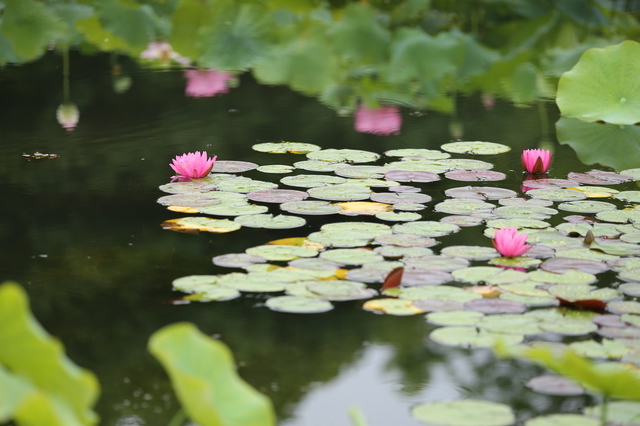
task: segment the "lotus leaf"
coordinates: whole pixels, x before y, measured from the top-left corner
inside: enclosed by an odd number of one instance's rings
[[[640,90],[637,77],[640,60],[640,45],[636,42],[628,40],[619,44],[600,48],[593,48],[586,51],[571,71],[563,74],[559,81],[556,101],[563,115],[578,118],[585,121],[594,121],[599,120],[615,124],[633,124],[640,121]]]

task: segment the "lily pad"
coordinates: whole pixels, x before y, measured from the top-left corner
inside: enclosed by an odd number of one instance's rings
[[[613,172],[597,170],[593,170],[588,172],[582,173],[572,172],[568,174],[569,179],[578,182],[593,185],[604,185],[617,184],[633,180],[630,176],[623,175]]]
[[[397,224],[392,227],[393,233],[404,234],[410,234],[431,237],[438,237],[448,235],[459,231],[461,228],[456,225],[435,221],[416,221],[408,223]]]
[[[362,186],[354,186],[344,184],[346,185],[335,185],[310,188],[308,190],[309,195],[320,200],[341,201],[346,201],[365,200],[369,198],[372,192],[369,188]]]
[[[177,194],[160,197],[157,201],[160,204],[164,206],[174,206],[195,207],[199,207],[219,204],[220,200],[212,197],[206,193],[199,193],[197,194]]]
[[[260,166],[257,164],[251,162],[239,161],[229,161],[219,160],[214,163],[213,169],[212,167],[211,172],[214,173],[238,173],[256,169]]]
[[[260,166],[256,169],[260,172],[270,174],[286,174],[291,173],[296,169],[292,166],[286,165],[276,164],[274,165],[266,165]]]
[[[385,173],[385,178],[388,179],[399,182],[432,182],[440,180],[440,177],[436,173],[425,171],[396,170],[395,170],[391,170]]]
[[[625,223],[632,222],[630,223],[640,222],[640,210],[616,210],[612,211],[606,211],[597,213],[596,216],[597,219],[609,222],[621,223]]]
[[[348,230],[366,232],[375,237],[381,235],[391,234],[392,230],[390,226],[381,223],[365,222],[338,222],[334,223],[328,223],[321,226],[321,231],[344,231]]]
[[[278,229],[288,229],[300,227],[306,225],[306,220],[297,216],[279,215],[274,216],[270,214],[256,214],[254,215],[246,215],[235,218],[234,221],[246,227],[255,228]]]
[[[542,394],[562,396],[582,395],[586,392],[579,384],[567,378],[554,375],[544,375],[535,377],[529,380],[526,385],[534,391]],[[532,426],[539,424],[542,426],[546,423],[550,426],[560,426],[564,425],[569,426],[589,424],[590,419],[577,415],[571,415],[564,420],[572,419],[575,422],[571,423],[562,422],[556,423],[549,420],[545,423],[540,420],[536,422],[528,421],[525,425]],[[592,426],[600,426],[597,423]],[[586,423],[582,420],[587,419]]]
[[[370,250],[357,248],[353,249],[334,249],[325,251],[320,254],[320,258],[344,265],[359,265],[367,263],[383,261],[385,259],[380,255]]]
[[[313,281],[306,283],[306,286],[309,291],[327,300],[334,301],[343,301],[368,299],[377,295],[377,291],[366,287],[363,283],[345,280],[325,280],[321,281]]]
[[[432,199],[429,195],[418,193],[373,193],[370,198],[373,201],[384,203],[394,204],[401,203],[429,203]]]
[[[525,206],[506,206],[495,208],[491,213],[503,218],[510,219],[523,219],[544,220],[558,213],[558,211],[552,208],[544,207],[539,207],[531,205]]]
[[[265,304],[268,308],[274,311],[290,313],[320,313],[329,311],[333,309],[333,305],[329,301],[321,299],[309,298],[297,296],[290,296],[279,296],[268,299]]]
[[[560,210],[581,213],[597,213],[603,211],[614,210],[618,209],[614,204],[606,202],[599,201],[583,200],[585,201],[579,201],[565,202],[558,204],[558,209]]]
[[[346,182],[345,178],[334,176],[299,174],[301,175],[288,176],[281,179],[280,182],[286,185],[290,186],[307,188],[322,187],[328,185],[334,185]]]
[[[597,277],[593,274],[576,270],[569,270],[563,273],[555,273],[539,270],[528,273],[528,279],[541,283],[556,284],[564,284],[587,285],[597,281]]]
[[[469,216],[465,215],[454,215],[450,216],[446,216],[440,219],[441,222],[446,223],[453,224],[460,227],[470,227],[477,226],[483,223],[484,219],[480,217]]]
[[[384,290],[383,294],[395,296],[401,299],[417,301],[427,299],[437,299],[444,301],[466,302],[470,300],[481,299],[481,295],[455,287],[446,285],[441,286],[424,286],[400,288],[395,288]],[[462,310],[461,304],[459,309]]]
[[[608,339],[603,339],[602,342],[597,342],[593,340],[574,342],[569,345],[571,349],[575,351],[578,355],[592,358],[619,359],[633,350],[621,342]]]
[[[389,170],[387,168],[379,166],[353,165],[343,165],[340,167],[335,169],[334,173],[339,176],[343,177],[352,178],[359,178],[380,179],[385,177],[384,173]]]
[[[573,201],[582,200],[588,197],[585,194],[579,191],[568,189],[532,189],[534,190],[527,191],[527,195],[531,197],[536,199],[540,199],[552,201]]]
[[[390,245],[402,247],[430,247],[435,245],[439,242],[426,236],[411,234],[390,234],[376,237],[375,243],[387,246]]]
[[[512,334],[494,333],[478,330],[474,327],[461,326],[461,327],[448,326],[436,329],[430,333],[429,338],[438,343],[449,346],[455,346],[467,348],[480,347],[492,347],[499,343],[506,345],[512,345],[520,343],[524,339],[524,335]],[[493,423],[488,423],[486,418],[483,423],[464,423],[469,425],[473,424],[484,425],[495,424]],[[444,424],[458,425],[461,423],[441,423]],[[510,422],[504,424],[512,424]]]
[[[479,199],[460,198],[458,199],[448,199],[434,206],[434,210],[443,213],[465,215],[473,215],[489,213],[495,208],[495,205],[486,202]]]
[[[385,212],[376,213],[375,216],[378,219],[391,222],[406,222],[418,220],[422,218],[421,214],[410,212],[397,212],[383,211]]]
[[[584,411],[585,415],[600,419],[602,410],[606,410],[607,416],[607,422],[610,424],[618,424],[628,426],[635,426],[640,425],[640,402],[630,401],[608,401],[606,406],[600,405],[585,408]]]
[[[295,168],[309,171],[322,172],[333,172],[338,168],[344,166],[344,163],[338,162],[329,162],[314,160],[307,160],[305,161],[300,161],[293,164]]]
[[[463,245],[459,246],[451,246],[445,247],[441,250],[441,254],[453,257],[458,257],[470,260],[488,260],[500,255],[495,249],[490,247],[476,246],[470,246]]]
[[[503,198],[515,197],[517,193],[511,190],[503,188],[487,187],[480,187],[468,186],[466,187],[450,188],[445,191],[445,195],[456,198],[469,198],[481,200],[497,200]]]
[[[291,213],[307,215],[323,215],[336,214],[342,211],[342,207],[330,203],[325,201],[299,201],[280,204],[280,208],[285,211]]]
[[[445,177],[452,180],[459,181],[500,181],[506,179],[506,175],[500,172],[487,170],[453,170],[445,173]]]
[[[211,215],[220,216],[236,216],[260,214],[264,213],[268,211],[268,207],[244,202],[229,202],[227,203],[223,203],[216,205],[197,208],[199,212]]]
[[[273,245],[269,244],[250,248],[245,251],[248,254],[261,256],[269,261],[289,261],[301,257],[314,257],[319,254],[317,251],[309,248],[299,246],[287,245]]]
[[[523,303],[502,299],[488,299],[480,299],[469,301],[464,304],[464,308],[472,311],[481,312],[487,314],[515,314],[524,312],[528,309]]]
[[[469,141],[467,142],[455,142],[443,144],[440,148],[445,151],[455,153],[463,154],[486,155],[494,155],[511,151],[511,147],[499,143],[475,141]]]
[[[214,285],[203,289],[197,293],[191,294],[184,297],[179,300],[189,302],[196,302],[227,301],[235,299],[241,296],[240,291],[236,289],[219,285]]]
[[[555,273],[564,273],[570,270],[576,270],[593,274],[601,273],[609,269],[609,266],[605,263],[601,261],[582,259],[565,258],[561,257],[556,257],[545,260],[540,266],[544,271]]]
[[[426,319],[429,323],[442,326],[471,326],[476,324],[484,315],[483,313],[470,311],[443,311],[441,312],[433,312],[426,315]]]
[[[375,252],[380,254],[386,258],[397,258],[404,257],[407,259],[415,257],[432,255],[434,253],[431,249],[423,247],[412,247],[390,246],[382,246],[374,249]]]
[[[439,160],[435,163],[447,167],[447,171],[460,170],[488,170],[493,168],[493,164],[485,161],[469,159],[445,159],[443,160]]]
[[[636,203],[640,203],[640,191],[622,191],[612,196],[615,198],[624,201]]]
[[[380,299],[370,300],[364,303],[363,309],[367,311],[384,313],[396,316],[405,316],[423,313],[423,311],[415,306],[411,301],[407,300],[392,299],[386,298],[388,299]]]
[[[311,160],[316,160],[330,162],[340,162],[363,163],[376,161],[381,155],[369,151],[346,149],[326,149],[313,152],[307,154],[307,158]]]
[[[570,71],[563,74],[559,81],[556,101],[563,115],[578,118],[585,121],[593,121],[600,120],[615,124],[633,124],[640,121],[640,94],[636,78],[638,71],[637,65],[640,61],[640,45],[636,42],[628,40],[619,44],[600,48],[593,48],[586,51],[575,66]]]
[[[247,193],[247,198],[252,201],[272,203],[280,203],[300,201],[305,199],[310,195],[304,191],[276,189],[268,189],[266,190],[257,190]]]
[[[180,291],[188,293],[195,293],[203,291],[207,288],[218,284],[218,275],[191,275],[189,276],[181,277],[173,280],[172,285],[174,290]]]
[[[288,153],[299,154],[305,154],[320,150],[320,146],[314,144],[294,142],[271,142],[252,145],[252,149],[259,152],[262,152],[278,154]]]
[[[317,242],[327,247],[360,247],[368,245],[376,236],[366,232],[350,230],[352,231],[323,231],[311,233],[307,238],[311,241]]]
[[[264,263],[266,262],[266,259],[261,256],[247,254],[245,253],[229,253],[213,257],[212,262],[217,266],[231,268],[243,268],[250,265]]]
[[[412,409],[412,415],[415,419],[424,423],[446,426],[506,426],[515,423],[515,417],[510,407],[506,405],[493,402],[472,400],[457,400],[459,401],[425,403],[416,405]]]
[[[381,213],[392,213],[391,211],[393,207],[391,205],[377,202],[363,201],[346,201],[348,202],[333,203],[343,209],[338,213],[346,216],[354,216],[363,215],[374,216]]]
[[[450,273],[444,271],[420,269],[406,268],[402,274],[401,283],[402,286],[429,286],[440,285],[454,280]]]
[[[235,231],[241,228],[241,225],[227,219],[214,219],[203,217],[183,217],[185,218],[173,219],[165,221],[160,225],[165,229],[180,232],[195,232],[199,231],[215,233],[225,233]]]
[[[436,160],[441,159],[450,158],[450,154],[438,150],[434,150],[419,148],[407,148],[403,149],[395,149],[384,152],[385,156],[396,157],[421,157],[425,159]]]
[[[498,267],[486,266],[473,266],[467,268],[455,270],[452,274],[456,280],[468,283],[485,283],[490,284],[513,283],[527,280],[528,276],[527,273],[515,270],[506,270]]]
[[[513,313],[500,313],[492,315],[486,315],[474,324],[481,329],[490,332],[507,334],[526,335],[535,335],[543,332],[538,326],[538,322],[536,319]],[[479,302],[487,299],[479,299],[478,302]],[[503,299],[495,299],[499,300]]]

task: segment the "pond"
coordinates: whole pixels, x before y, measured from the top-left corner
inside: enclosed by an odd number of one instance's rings
[[[357,406],[371,425],[420,425],[410,411],[416,404],[463,399],[493,401],[511,406],[519,424],[530,418],[555,413],[576,413],[601,401],[597,395],[552,396],[532,391],[526,382],[548,371],[524,360],[498,359],[490,348],[437,343],[430,333],[442,327],[426,320],[427,308],[414,315],[394,315],[363,309],[366,300],[338,301],[329,312],[305,315],[271,311],[266,301],[284,292],[244,292],[234,300],[189,303],[172,285],[175,279],[195,275],[221,275],[244,270],[216,265],[211,259],[285,238],[305,238],[329,223],[348,222],[345,234],[362,222],[398,227],[403,222],[461,223],[438,204],[454,198],[445,190],[468,186],[503,188],[529,198],[520,161],[521,150],[543,148],[554,153],[548,179],[567,179],[569,174],[596,170],[619,172],[640,166],[635,130],[624,134],[624,149],[581,142],[593,135],[611,144],[617,134],[598,133],[604,125],[561,119],[553,96],[558,76],[572,67],[585,49],[620,42],[636,23],[630,10],[599,17],[626,21],[608,33],[583,38],[579,19],[567,5],[526,12],[536,16],[536,28],[527,28],[530,44],[496,46],[496,39],[528,19],[523,9],[506,13],[509,1],[479,17],[476,9],[463,10],[441,5],[406,1],[378,9],[380,25],[390,31],[410,15],[442,43],[470,39],[475,31],[489,31],[491,22],[503,24],[474,55],[482,70],[452,64],[436,61],[429,81],[378,79],[356,59],[347,78],[332,79],[351,65],[342,64],[334,69],[315,69],[313,60],[287,70],[310,78],[296,77],[269,63],[253,70],[241,55],[229,54],[226,68],[214,63],[224,49],[190,51],[176,35],[182,21],[166,11],[189,2],[139,2],[149,9],[116,2],[64,3],[84,20],[78,35],[45,49],[61,32],[44,32],[41,39],[1,52],[0,89],[2,141],[0,181],[5,193],[0,279],[18,282],[27,290],[34,315],[49,333],[62,341],[71,360],[98,375],[102,392],[95,408],[103,425],[167,425],[180,406],[166,373],[146,348],[150,336],[165,325],[186,320],[231,348],[241,377],[272,400],[280,426],[351,425],[350,408]],[[229,233],[187,233],[168,230],[165,221],[193,216],[235,220],[229,213],[205,215],[172,211],[157,202],[175,172],[168,165],[177,154],[206,150],[221,165],[228,161],[290,166],[307,159],[306,154],[257,152],[255,144],[286,141],[313,144],[326,149],[367,151],[382,157],[356,165],[382,165],[407,157],[414,162],[427,150],[506,174],[498,181],[462,181],[441,169],[433,182],[401,182],[432,198],[421,207],[394,208],[396,212],[416,213],[411,219],[383,219],[364,212],[324,215],[283,212],[277,203],[255,201],[270,213],[304,217],[303,226],[276,230],[246,226]],[[492,247],[488,222],[500,218],[488,212],[458,215],[477,220],[436,236],[422,247],[435,255],[452,246]],[[183,68],[167,51],[154,58],[141,58],[172,18],[172,47],[206,67],[230,70],[210,75],[216,82],[197,81],[206,71]],[[113,24],[116,5],[158,18],[156,37],[138,39],[134,29]],[[274,19],[284,30],[296,14],[323,24],[328,8],[310,0],[298,9],[283,1]],[[283,177],[299,175],[336,175],[293,167],[283,175],[268,169],[235,173],[256,180],[276,183],[280,189],[308,191]],[[447,152],[443,145],[458,141],[488,141],[511,147],[509,152],[487,155]],[[360,41],[356,29],[370,13],[367,5],[353,6],[345,12],[355,26],[334,37]],[[580,334],[545,332],[540,340],[567,343],[603,337],[591,332]],[[378,279],[364,280],[377,295],[388,272],[398,265],[399,255],[387,255]],[[597,288],[619,288],[619,270],[608,267],[597,275]],[[561,213],[543,217],[551,227],[569,223],[564,216],[597,214],[558,209],[559,200],[550,205]],[[90,6],[99,11],[105,31],[120,36],[119,42],[99,41]],[[368,123],[356,110],[376,110],[391,106],[391,124],[377,117]],[[602,183],[612,191],[637,191],[636,178]],[[634,199],[602,198],[591,193],[589,200],[610,202],[616,210],[636,205]],[[377,73],[413,72],[390,59],[390,71],[381,66]],[[497,253],[485,258],[471,258],[470,266],[488,266]],[[582,239],[585,233],[577,224],[564,238]],[[475,279],[456,278],[448,286],[469,287]],[[556,45],[540,38],[543,31],[555,32]],[[1,43],[18,35],[6,25]],[[638,254],[627,247],[616,255],[632,258]],[[557,41],[570,32],[580,44]],[[404,194],[376,186],[368,192]],[[2,2],[6,12],[21,7],[10,1]],[[54,13],[42,6],[39,19]],[[261,32],[254,40],[273,42]],[[248,44],[246,51],[270,48]],[[377,43],[389,43],[383,30]],[[380,247],[365,243],[341,247]],[[359,264],[346,262],[345,269],[357,269]],[[458,19],[459,31],[446,19]],[[391,150],[415,150],[397,156]],[[331,2],[332,14],[343,7]],[[499,208],[498,197],[486,201]],[[524,265],[529,274],[540,268]],[[549,308],[527,305],[529,311]],[[269,262],[284,267],[288,261]]]

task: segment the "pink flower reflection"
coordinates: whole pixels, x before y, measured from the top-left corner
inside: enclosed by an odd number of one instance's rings
[[[214,70],[187,70],[183,75],[187,78],[186,93],[185,91],[186,96],[195,97],[210,97],[220,93],[225,93],[230,90],[226,82],[234,76],[231,74],[225,73]]]
[[[356,131],[364,133],[370,133],[380,135],[399,134],[402,120],[398,107],[389,105],[374,109],[370,109],[361,104],[355,115],[355,122],[354,127]]]
[[[190,60],[180,55],[172,49],[168,42],[150,42],[142,53],[141,51],[140,57],[146,59],[157,60],[164,65],[168,65],[172,61],[176,62],[184,66],[190,65]]]

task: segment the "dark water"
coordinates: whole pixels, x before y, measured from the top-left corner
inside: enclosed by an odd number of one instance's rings
[[[0,281],[15,280],[27,288],[34,313],[48,331],[63,341],[72,360],[97,374],[103,389],[97,408],[104,425],[164,425],[179,408],[166,375],[145,349],[149,336],[160,327],[178,321],[189,321],[228,344],[235,354],[242,377],[273,399],[281,425],[349,425],[348,407],[358,404],[371,425],[418,425],[409,412],[415,403],[464,397],[509,403],[521,419],[552,412],[571,412],[591,402],[587,396],[558,399],[529,392],[523,384],[542,370],[518,361],[497,361],[489,351],[445,348],[426,339],[432,328],[421,315],[410,317],[379,316],[361,310],[358,302],[341,303],[333,312],[309,316],[274,313],[261,306],[266,298],[255,295],[224,303],[172,305],[171,280],[185,275],[227,273],[210,262],[213,256],[238,251],[277,238],[306,235],[318,229],[325,219],[312,218],[304,229],[272,231],[245,228],[230,234],[185,235],[162,230],[159,223],[182,215],[167,211],[155,202],[162,194],[157,188],[173,175],[168,163],[174,155],[202,149],[225,160],[255,161],[261,164],[290,163],[299,159],[252,152],[252,144],[282,140],[313,143],[326,148],[351,148],[379,152],[396,148],[438,148],[442,144],[456,139],[500,142],[514,147],[511,153],[491,159],[500,171],[514,170],[507,181],[495,186],[519,188],[519,152],[546,142],[555,150],[553,177],[564,177],[568,171],[588,170],[568,147],[555,143],[554,124],[558,117],[554,103],[542,101],[522,108],[498,99],[492,109],[485,109],[478,94],[457,99],[457,116],[403,110],[401,134],[382,137],[355,132],[352,117],[341,117],[317,101],[284,88],[260,86],[244,74],[229,93],[201,99],[185,97],[185,79],[180,71],[152,72],[122,60],[122,72],[133,80],[129,91],[115,93],[109,55],[81,56],[71,53],[70,97],[80,110],[80,120],[74,132],[66,132],[56,120],[56,110],[63,100],[61,57],[52,52],[33,64],[0,70],[0,148],[3,219],[0,223]],[[464,244],[489,245],[480,229],[464,233]],[[60,155],[54,160],[26,161],[21,155],[38,151]],[[460,236],[450,236],[442,244],[461,244]],[[429,211],[424,211],[425,218],[436,217]]]

